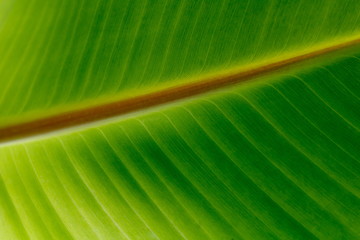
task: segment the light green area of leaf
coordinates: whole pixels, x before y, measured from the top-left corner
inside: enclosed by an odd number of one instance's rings
[[[288,74],[276,75],[237,87],[197,97],[106,124],[96,124],[88,129],[61,134],[55,133],[50,137],[0,146],[0,239],[195,239],[360,239],[360,51],[352,50],[347,56],[312,66],[305,65]],[[12,118],[20,119],[32,112],[40,115],[46,112],[118,96],[128,96],[136,92],[155,89],[162,84],[178,83],[263,62],[300,52],[355,36],[360,28],[359,1],[192,1],[42,1],[0,0],[0,94],[0,123]]]

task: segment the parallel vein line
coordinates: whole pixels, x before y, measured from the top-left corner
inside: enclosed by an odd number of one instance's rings
[[[62,177],[59,176],[59,171],[55,165],[49,161],[50,166],[49,170],[53,173],[52,178],[56,181],[57,185],[57,191],[61,191],[62,196],[66,198],[67,199],[62,201],[65,206],[64,202],[66,202],[66,205],[70,205],[76,215],[75,217],[79,217],[81,219],[76,219],[77,223],[82,222],[90,231],[88,232],[92,235],[89,235],[93,237],[95,234],[94,228],[91,225],[84,214],[80,211],[80,207],[75,198],[74,198],[66,185],[66,184]],[[44,156],[50,159],[51,157],[46,146],[42,145],[41,146],[41,147],[44,152]],[[69,225],[66,225],[67,229],[73,234],[73,229],[69,229]],[[85,236],[79,235],[82,237],[89,237],[88,233],[87,236]]]
[[[269,192],[261,187],[255,180],[254,182],[254,177],[252,177],[242,168],[240,164],[236,162],[234,156],[228,151],[224,148],[224,144],[217,138],[207,129],[202,125],[198,119],[194,116],[190,110],[185,107],[182,108],[186,111],[187,111],[194,120],[198,125],[205,133],[208,137],[211,140],[218,145],[220,150],[227,156],[232,165],[237,168],[239,173],[240,173],[249,181],[256,186],[257,190],[262,193],[271,201],[278,207],[288,216],[296,222],[299,223],[299,220],[297,219],[278,202],[275,198],[271,196]],[[277,230],[272,228],[272,231],[280,237],[282,235]],[[308,233],[312,235],[313,234],[301,224],[300,224]]]
[[[103,202],[99,200],[99,198],[96,193],[94,189],[89,186],[87,181],[85,180],[84,176],[73,161],[70,154],[69,154],[67,149],[63,141],[59,138],[57,140],[62,147],[65,154],[71,166],[74,170],[77,176],[81,181],[82,184],[86,190],[93,199],[92,199],[96,205],[97,205],[109,222],[111,222],[116,229],[126,238],[130,240],[131,239],[125,231],[119,226],[118,222],[114,220],[113,216],[111,214],[107,209]],[[94,233],[100,238],[101,238],[101,234],[100,236],[98,232]]]
[[[131,203],[124,195],[118,187],[114,182],[114,180],[110,177],[109,173],[105,170],[101,163],[97,163],[97,164],[101,170],[105,177],[109,183],[109,185],[107,185],[107,188],[111,188],[118,194],[119,198],[122,202],[126,204],[125,206],[131,209],[131,213],[132,213],[137,217],[139,222],[140,222],[151,232],[156,236],[156,239],[160,239],[155,232],[148,224]],[[92,158],[96,159],[96,155],[94,153],[92,149],[87,142],[86,138],[81,134],[78,134],[81,138],[90,153]],[[111,214],[114,215],[116,214]]]
[[[199,188],[194,182],[189,179],[189,176],[186,176],[184,172],[182,171],[181,170],[176,162],[174,155],[172,154],[161,146],[148,128],[145,123],[141,121],[138,119],[136,119],[144,128],[149,135],[158,146],[165,156],[166,156],[173,167],[179,173],[183,179],[183,181],[186,181],[194,191],[194,194],[201,198],[208,204],[206,204],[216,215],[216,217],[220,218],[226,225],[240,237],[241,235],[237,229],[233,226],[221,212],[218,208],[215,207],[213,203]],[[195,200],[195,195],[194,198]]]
[[[66,225],[59,215],[58,210],[51,201],[49,196],[41,182],[41,179],[36,170],[34,166],[32,158],[28,150],[26,145],[22,145],[26,153],[26,157],[29,163],[29,167],[30,172],[32,172],[34,178],[34,182],[37,186],[37,188],[40,193],[44,198],[44,200],[40,206],[44,209],[46,212],[46,216],[44,216],[44,210],[40,213],[39,209],[38,211],[40,215],[41,214],[41,217],[48,227],[50,230],[50,226],[56,224],[59,229],[56,229],[62,231],[64,235],[63,236],[71,237],[71,239],[75,239],[74,238],[71,234],[66,227]],[[55,234],[53,228],[50,232],[53,238],[56,238]],[[51,217],[57,221],[53,222],[49,221],[50,217]],[[49,217],[48,219],[44,219],[45,217]],[[47,212],[45,209],[49,210]],[[32,196],[34,196],[33,193]]]
[[[279,135],[282,138],[295,150],[306,159],[308,159],[309,164],[313,165],[316,168],[326,175],[332,180],[335,182],[347,191],[357,197],[357,194],[352,191],[354,190],[349,189],[349,188],[333,170],[329,170],[326,166],[326,165],[316,160],[316,158],[312,154],[307,152],[305,148],[303,147],[292,138],[291,135],[287,134],[279,127],[277,125],[267,114],[262,111],[257,107],[247,98],[243,96],[239,95],[239,97],[243,98],[263,119],[263,120],[271,126]]]
[[[238,193],[238,191],[221,180],[221,176],[219,176],[219,173],[216,173],[213,168],[211,168],[207,161],[202,158],[197,152],[191,144],[187,144],[187,146],[197,157],[199,162],[201,162],[201,165],[205,166],[207,171],[212,173],[211,174],[215,177],[215,182],[217,179],[217,182],[223,185],[222,189],[229,192],[233,198],[239,201],[241,205],[242,208],[237,211],[241,211],[247,214],[252,214],[258,222],[258,223],[262,224],[265,229],[266,227],[268,232],[270,235],[270,233],[275,236],[275,234],[272,229],[267,222],[265,222],[263,218],[247,204],[243,198],[241,198],[241,194]],[[170,117],[163,113],[162,113],[168,120],[171,124],[179,136],[183,139],[185,143],[189,143],[188,142],[182,135],[176,126],[171,120]],[[225,151],[219,147],[219,148],[228,159],[229,161],[233,162]],[[213,141],[201,126],[199,125],[200,127],[205,133],[209,139]],[[243,173],[237,165],[233,165],[237,168]],[[244,225],[249,224],[244,221]],[[222,159],[223,162],[226,159]]]
[[[296,107],[279,89],[274,86],[270,84],[268,86],[274,89],[297,113],[302,116],[304,120],[318,131],[322,136],[333,144],[341,151],[350,158],[354,160],[356,162],[358,161],[356,157],[354,156],[348,151],[341,146],[336,142],[326,133],[321,129],[299,110],[300,109]],[[348,170],[348,171],[354,173],[352,174],[356,174],[356,172],[354,172],[354,169],[350,167],[346,164],[342,164],[340,165]]]
[[[245,137],[245,138],[260,154],[264,156],[264,157],[268,162],[282,173],[284,177],[285,177],[295,186],[309,199],[315,204],[319,207],[317,208],[324,210],[322,206],[307,192],[297,178],[290,174],[288,170],[275,161],[259,147],[257,143],[252,138],[248,136],[248,134],[242,131],[241,130],[237,124],[235,124],[233,119],[229,117],[229,115],[224,112],[215,102],[209,100],[208,102],[213,105],[222,113],[225,118],[229,120],[241,135]],[[303,218],[301,222],[301,220],[297,221],[302,225],[311,233],[317,237],[321,237],[318,232],[314,231],[314,229],[309,228],[309,224],[306,224],[306,223]]]
[[[341,119],[353,128],[358,132],[360,132],[360,129],[356,126],[348,119],[341,114],[336,110],[325,100],[309,86],[302,78],[294,75],[293,76],[306,86],[313,94],[316,97],[333,112]]]
[[[185,206],[181,202],[175,195],[166,182],[160,174],[158,170],[157,172],[148,160],[147,161],[145,156],[133,141],[127,132],[121,127],[120,128],[121,130],[127,138],[131,145],[134,149],[141,157],[146,167],[152,174],[156,179],[157,182],[161,184],[160,186],[158,183],[157,187],[161,188],[166,190],[166,194],[170,195],[173,201],[173,205],[178,205],[183,212],[181,213],[188,216],[188,217],[193,223],[188,224],[196,224],[200,231],[205,232],[202,227],[187,210]],[[134,180],[144,192],[149,199],[154,202],[154,204],[159,211],[164,214],[164,215],[169,221],[176,229],[186,239],[185,235],[181,229],[177,227],[177,226],[164,211],[160,209],[161,205],[155,203],[155,201],[145,189],[143,183],[136,178],[134,171],[131,170],[129,166],[122,161],[122,163]],[[120,152],[114,148],[113,144],[111,144],[109,139],[108,139],[103,131],[99,127],[98,129],[103,135],[106,139],[108,143],[116,153]],[[210,235],[205,235],[210,239]]]

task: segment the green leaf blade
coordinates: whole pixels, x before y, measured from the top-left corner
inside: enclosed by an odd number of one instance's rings
[[[300,65],[291,65],[288,70],[274,71],[243,84],[177,100],[173,103],[85,126],[81,126],[0,145],[0,239],[320,239],[357,239],[360,235],[360,150],[360,70],[359,49],[355,47]],[[254,66],[261,66],[342,43],[357,37],[359,25],[358,1],[305,2],[281,1],[223,1],[216,3],[185,1],[158,3],[150,1],[91,1],[78,3],[67,1],[44,2],[37,0],[28,3],[18,1],[0,1],[0,6],[7,3],[8,15],[0,13],[0,47],[4,60],[0,61],[0,82],[5,84],[0,90],[0,125],[10,126],[13,121],[30,121],[34,116],[40,119],[50,111],[50,115],[100,102],[155,91],[161,87],[197,82],[207,76],[217,76]]]

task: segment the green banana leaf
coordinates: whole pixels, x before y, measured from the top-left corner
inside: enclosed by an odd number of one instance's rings
[[[5,139],[0,144],[0,239],[192,239],[197,240],[278,239],[360,239],[360,0],[257,0],[170,0],[166,1],[150,0],[0,0],[0,139]],[[214,88],[171,101],[167,95],[162,104],[148,108],[144,102],[137,111],[63,128],[14,139],[1,130],[58,115],[142,96],[181,86],[189,86],[207,79],[220,79],[251,71],[265,73],[225,87]],[[288,59],[295,60],[279,69],[262,70]]]

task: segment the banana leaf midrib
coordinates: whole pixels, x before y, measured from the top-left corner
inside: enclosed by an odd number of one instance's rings
[[[93,122],[142,110],[160,105],[177,101],[190,97],[199,95],[254,79],[258,77],[275,73],[279,71],[294,67],[298,64],[306,62],[310,60],[331,55],[340,51],[347,50],[360,45],[360,37],[357,36],[337,43],[316,48],[309,51],[303,51],[302,53],[247,69],[243,69],[229,74],[215,76],[184,84],[165,88],[152,92],[124,99],[108,102],[98,105],[67,111],[37,119],[0,127],[0,142],[5,142],[54,131]]]

